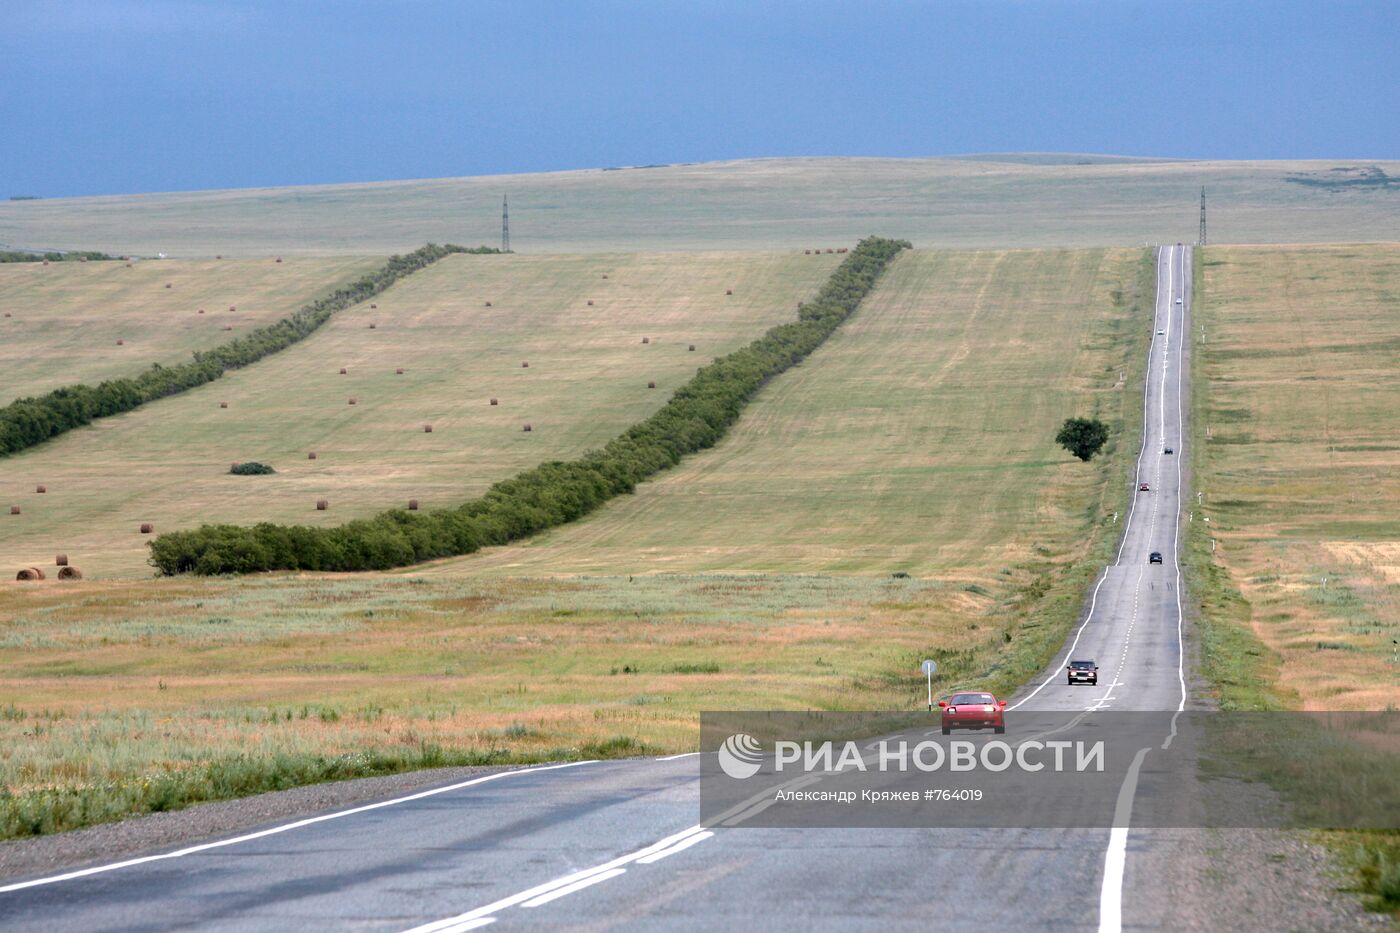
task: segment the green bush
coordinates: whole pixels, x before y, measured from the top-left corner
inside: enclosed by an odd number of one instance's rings
[[[63,387],[38,398],[20,398],[0,410],[0,457],[16,453],[99,418],[129,411],[143,404],[211,382],[228,370],[247,366],[308,336],[338,311],[376,296],[400,279],[452,253],[494,251],[484,247],[470,250],[457,246],[429,244],[410,254],[391,257],[384,267],[305,306],[288,317],[208,351],[194,353],[192,362],[170,367],[156,364],[138,376],[107,381],[94,387],[82,384]]]
[[[276,473],[274,468],[269,465],[253,461],[234,464],[229,471],[232,475],[267,475]]]
[[[212,525],[164,534],[150,542],[151,564],[164,574],[227,574],[273,570],[348,571],[382,570],[428,560],[471,553],[484,546],[501,545],[580,518],[616,495],[632,492],[638,483],[678,462],[685,455],[714,445],[737,419],[744,406],[765,383],[812,353],[856,308],[889,262],[910,243],[874,237],[862,241],[838,267],[813,301],[799,305],[798,320],[774,327],[756,341],[703,367],[660,410],[599,449],[572,461],[550,461],[494,485],[481,497],[454,509],[423,513],[395,510],[333,528],[261,524],[256,526]]]

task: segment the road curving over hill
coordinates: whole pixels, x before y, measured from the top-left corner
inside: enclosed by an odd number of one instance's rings
[[[1207,926],[1224,921],[1182,901],[1162,865],[1176,857],[1180,836],[1120,829],[774,829],[697,826],[698,754],[651,759],[573,763],[499,772],[181,849],[42,878],[0,883],[0,924],[9,930],[152,929],[186,926],[208,929],[356,928],[440,933],[483,928],[851,929],[934,928],[956,930]],[[1096,580],[1083,618],[1054,662],[1011,700],[1007,712],[1137,710],[1176,712],[1188,706],[1178,554],[1186,495],[1184,377],[1190,312],[1190,249],[1172,246],[1158,251],[1159,287],[1144,400],[1146,421],[1133,479],[1150,490],[1133,493],[1116,559]],[[1094,658],[1101,668],[1098,686],[1067,687],[1062,672],[1067,658]],[[1164,554],[1161,565],[1147,562],[1152,550]]]

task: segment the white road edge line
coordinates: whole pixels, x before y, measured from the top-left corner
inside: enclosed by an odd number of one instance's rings
[[[700,752],[691,752],[689,753],[685,753],[657,758],[656,761],[672,761],[694,756],[697,756],[701,754]]]
[[[234,845],[320,823],[403,803],[417,800],[508,777],[597,763],[595,759],[499,772],[450,785],[370,804],[305,819],[232,838],[192,846],[171,852],[135,858],[92,867],[38,879],[0,886],[0,893],[11,892],[83,877],[147,863],[177,858],[210,850]]]
[[[521,904],[522,908],[531,908],[541,906],[554,900],[626,873],[626,868],[619,867],[593,875],[536,897]]]
[[[1120,565],[1139,497],[1136,488],[1140,480],[1143,459],[1147,449],[1149,408],[1147,387],[1151,378],[1151,359],[1156,346],[1156,323],[1161,293],[1159,271],[1152,326],[1153,334],[1149,347],[1149,359],[1144,381],[1143,421],[1139,455],[1135,465],[1132,496],[1120,543],[1113,566]],[[1111,568],[1106,567],[1092,591],[1090,608],[1084,620],[1076,631],[1066,653],[1066,659],[1071,658],[1083,633],[1093,618],[1096,610],[1099,591],[1106,579]],[[1054,663],[1046,679],[1025,697],[1008,707],[1008,711],[1013,711],[1028,702],[1059,676],[1059,665]],[[1161,264],[1159,259],[1157,263],[1158,271]]]

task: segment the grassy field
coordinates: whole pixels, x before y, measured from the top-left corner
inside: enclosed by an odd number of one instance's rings
[[[1131,245],[1195,240],[1200,189],[1208,188],[1212,243],[1400,240],[1397,186],[1356,185],[1356,169],[1377,165],[1392,178],[1400,177],[1400,164],[1363,161],[1263,162],[1183,161],[1066,156],[990,156],[934,159],[788,158],[639,168],[325,186],[0,202],[0,242],[36,247],[65,246],[144,254],[258,256],[307,253],[385,254],[413,249],[424,242],[499,243],[501,196],[511,198],[513,246],[524,252],[822,247],[849,242],[874,232],[908,238],[920,246],[954,248]]]
[[[0,514],[0,563],[10,579],[24,565],[52,566],[54,553],[64,553],[89,576],[149,575],[142,522],[164,531],[213,521],[339,523],[417,498],[425,509],[454,504],[483,493],[489,484],[537,463],[599,446],[653,410],[701,364],[794,317],[796,304],[816,291],[842,257],[777,252],[560,256],[452,256],[409,278],[370,303],[346,310],[301,344],[207,386],[71,433],[7,460],[0,495],[22,506],[22,515]],[[253,460],[273,465],[274,476],[228,476],[230,463]],[[331,504],[323,513],[314,509],[321,497]]]
[[[384,260],[360,257],[271,260],[144,261],[128,266],[123,262],[0,263],[0,404],[78,382],[96,384],[102,380],[135,374],[156,362],[165,365],[187,361],[193,351],[211,348],[250,329],[283,318],[307,302],[381,265]]]
[[[559,575],[543,564],[478,573],[486,562],[449,562],[392,574],[102,581],[98,586],[0,586],[0,781],[14,796],[0,798],[0,834],[20,834],[313,780],[433,763],[503,761],[686,750],[694,745],[698,710],[718,708],[911,708],[923,703],[919,659],[940,658],[939,688],[966,681],[1007,690],[1055,649],[1082,602],[1084,586],[1114,541],[1107,514],[1125,498],[1129,443],[1089,466],[1071,466],[1044,437],[1064,410],[1100,412],[1128,439],[1137,437],[1143,349],[1152,293],[1151,265],[1139,250],[1079,253],[907,254],[898,259],[870,302],[818,354],[765,389],[727,442],[655,486],[713,473],[713,464],[777,464],[784,446],[840,442],[854,466],[844,472],[833,458],[814,470],[822,495],[779,499],[751,519],[740,497],[705,498],[742,537],[782,510],[805,509],[790,529],[815,530],[859,555],[847,564],[820,547],[784,550],[782,573],[744,573],[770,563],[748,548],[729,549],[729,572],[627,574],[620,556],[606,575]],[[645,489],[577,530],[585,538],[648,500],[670,506],[635,516],[639,539],[663,543],[692,567],[716,570],[722,564],[659,526],[675,521],[713,546],[721,531],[675,510],[685,497]],[[687,293],[674,283],[643,301],[651,334],[667,338],[626,352],[666,351],[695,319],[666,324],[661,296]],[[908,545],[872,547],[883,536],[869,514],[892,520],[919,487],[930,505],[919,522],[899,519],[893,529]],[[434,290],[432,275],[458,276],[472,259],[448,260],[400,287]],[[958,424],[971,435],[979,418],[994,428],[978,451],[947,443]],[[766,279],[728,258],[736,299]],[[882,374],[874,395],[841,401],[872,366]],[[568,530],[539,548],[591,563],[590,548],[565,549]],[[706,259],[636,259],[699,275]],[[599,337],[612,386],[626,367]],[[873,455],[865,419],[905,442],[883,440]],[[808,276],[781,257],[759,257],[775,273]],[[614,405],[596,379],[587,386],[598,412]],[[615,258],[606,284],[636,281]],[[532,260],[543,270],[601,259]],[[896,564],[930,577],[894,579],[885,571]],[[775,495],[790,481],[750,475]],[[693,314],[719,313],[708,299],[695,299]],[[887,417],[871,413],[882,392],[891,404]],[[380,301],[382,313],[403,299],[398,288]],[[868,482],[881,457],[889,483]],[[552,399],[585,390],[568,381]],[[766,461],[735,456],[763,448]]]
[[[1298,705],[1310,709],[1392,709],[1400,704],[1400,670],[1393,661],[1394,642],[1400,632],[1400,375],[1395,366],[1400,340],[1400,245],[1229,248],[1212,246],[1204,254],[1197,324],[1197,480],[1210,526],[1195,528],[1203,596],[1210,600],[1216,667],[1227,700],[1246,705]],[[1209,538],[1217,542],[1210,570]]]
[[[1113,297],[1129,289],[1142,254],[1140,250],[916,252],[901,257],[856,317],[813,357],[765,391],[724,442],[585,520],[524,542],[437,565],[433,572],[499,574],[707,572],[912,573],[995,591],[1018,579],[1011,568],[1037,561],[1071,562],[1083,554],[1087,516],[1101,516],[1101,472],[1078,464],[1053,443],[1054,430],[1066,415],[1101,410],[1119,399],[1126,316]],[[969,590],[961,613],[984,608],[989,598]]]

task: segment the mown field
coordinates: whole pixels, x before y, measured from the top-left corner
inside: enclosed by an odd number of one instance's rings
[[[1113,544],[1108,514],[1126,497],[1127,457],[1140,425],[1140,377],[1152,297],[1152,271],[1142,252],[908,254],[898,258],[873,297],[820,352],[764,389],[728,441],[655,485],[695,483],[710,456],[722,464],[761,444],[775,466],[785,445],[822,443],[821,427],[854,464],[843,473],[836,457],[819,464],[820,495],[784,497],[748,518],[742,498],[695,496],[694,511],[717,510],[717,526],[668,508],[631,515],[639,541],[664,542],[694,572],[661,574],[640,548],[611,560],[608,574],[567,575],[543,564],[479,571],[516,549],[389,574],[104,581],[96,586],[0,586],[0,778],[14,796],[0,799],[0,834],[20,834],[295,783],[423,764],[519,760],[688,750],[695,744],[697,711],[709,708],[906,708],[923,702],[918,660],[940,658],[940,688],[963,681],[1010,689],[1059,645],[1098,563]],[[846,565],[817,546],[785,550],[783,567],[731,542],[730,563],[697,557],[680,534],[698,534],[708,550],[729,524],[736,542],[782,511],[806,510],[763,540],[824,535],[859,554]],[[1076,467],[1049,446],[1061,410],[1101,413],[1120,432],[1106,459]],[[609,379],[566,383],[550,399],[590,393],[589,411],[609,412],[626,366],[603,339],[597,352]],[[851,382],[882,358],[889,416],[874,416]],[[890,531],[911,541],[881,544],[880,522],[907,506],[916,486],[930,504],[923,521],[900,520]],[[604,508],[591,531],[648,502],[650,489]],[[958,424],[973,438],[989,425],[986,449],[942,443]],[[663,351],[691,324],[680,320],[662,342],[624,345],[625,353]],[[871,432],[850,428],[871,417],[894,438],[870,454]],[[448,259],[388,294],[434,286],[429,276],[460,261]],[[560,547],[561,568],[589,550],[565,548],[567,528],[540,549]],[[789,485],[784,475],[750,478],[772,495]],[[1011,393],[1012,373],[1039,386],[1039,393]],[[738,300],[745,290],[732,256],[726,266]],[[687,303],[695,315],[719,313],[705,297]],[[887,571],[896,561],[921,575],[897,580]],[[892,487],[868,480],[880,457]],[[653,329],[662,293],[644,303]],[[631,281],[614,263],[607,283]],[[685,493],[653,498],[683,505]]]
[[[966,248],[1135,245],[1195,240],[1201,187],[1209,191],[1211,242],[1400,240],[1400,212],[1394,210],[1400,163],[1171,161],[1062,154],[905,159],[841,158],[782,158],[652,167],[324,186],[0,202],[0,243],[188,256],[341,253],[385,255],[414,249],[425,241],[499,244],[501,195],[511,198],[513,246],[524,253],[675,249],[770,249],[848,244],[875,231],[904,237],[923,247]],[[1374,166],[1394,183],[1374,184],[1360,173]]]
[[[491,483],[548,459],[571,456],[603,443],[659,406],[700,365],[794,316],[796,304],[816,291],[841,256],[777,252],[563,256],[452,256],[410,277],[373,301],[341,312],[313,336],[286,351],[200,388],[74,432],[6,460],[3,491],[23,514],[0,516],[0,567],[52,566],[54,553],[64,553],[88,575],[149,575],[142,522],[165,531],[211,522],[334,524],[418,499],[423,509],[455,504],[482,493]],[[228,476],[232,462],[266,462],[279,472],[270,476]]]
[[[279,264],[270,257],[256,260],[138,261],[129,266],[123,261],[0,264],[0,404],[75,383],[96,384],[106,379],[133,375],[155,363],[166,365],[188,361],[193,351],[209,349],[255,327],[286,317],[304,304],[377,267],[384,260],[366,257],[288,258]]]
[[[1237,589],[1242,601],[1208,589],[1205,596],[1219,600],[1214,619],[1252,634],[1267,647],[1263,656],[1223,630],[1218,657],[1221,672],[1244,688],[1261,687],[1279,702],[1314,710],[1380,710],[1400,706],[1400,671],[1394,660],[1394,639],[1400,638],[1400,398],[1400,244],[1210,248],[1204,252],[1197,321],[1197,483],[1210,529],[1197,529],[1203,563],[1210,558],[1227,573],[1221,587]],[[1205,551],[1210,537],[1216,541],[1213,558]],[[1245,689],[1242,702],[1260,700]]]

